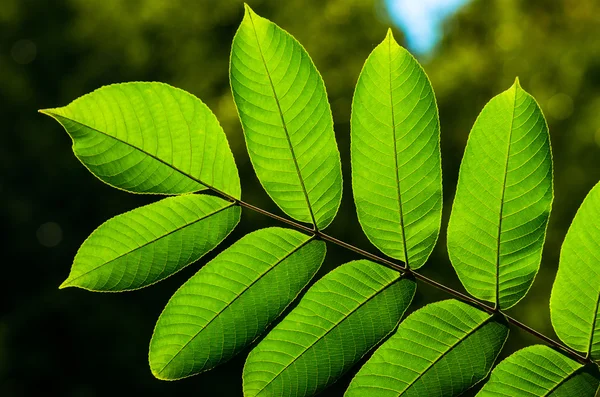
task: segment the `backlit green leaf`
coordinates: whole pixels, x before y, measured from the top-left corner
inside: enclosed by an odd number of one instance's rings
[[[179,379],[210,369],[228,360],[257,338],[299,293],[317,272],[325,256],[325,243],[293,230],[278,228],[267,228],[248,234],[216,257],[191,278],[174,294],[158,320],[150,346],[150,367],[156,377],[162,379]]]
[[[236,166],[225,135],[215,116],[205,104],[191,94],[162,83],[146,82],[136,82],[105,86],[74,101],[65,107],[40,111],[54,118],[62,124],[73,140],[73,150],[78,159],[98,178],[110,185],[134,193],[178,194],[202,190],[209,186],[240,199],[240,183]]]
[[[245,397],[264,396],[293,397],[314,395],[335,381],[375,345],[394,329],[411,301],[416,287],[416,283],[394,271],[365,260],[359,260],[342,265],[318,281],[306,294],[295,309],[265,337],[249,355],[243,373],[243,388]]]
[[[588,194],[578,211],[569,229],[562,246],[558,271],[552,291],[550,306],[552,323],[560,339],[571,348],[589,355],[595,360],[600,360],[600,318],[599,314],[600,296],[600,184],[597,184]]]
[[[492,99],[483,109],[471,131],[460,169],[458,184],[448,228],[448,252],[454,268],[467,291],[479,299],[495,303],[500,309],[507,309],[516,304],[528,291],[538,271],[553,195],[552,160],[548,130],[542,113],[534,98],[522,89],[517,80],[511,88]]]
[[[95,230],[81,246],[76,256],[68,279],[62,284],[61,288],[73,286],[95,291],[120,291],[136,289],[150,285],[167,277],[200,258],[219,244],[235,227],[239,221],[241,211],[240,207],[231,202],[216,197],[205,195],[184,195],[164,199],[158,202],[138,208],[110,219]]]
[[[487,375],[508,336],[508,327],[503,318],[488,314],[467,304],[454,300],[448,300],[428,305],[407,317],[400,325],[395,333],[380,347],[360,370],[351,383],[345,397],[450,397],[459,396]]]
[[[390,31],[384,41],[375,48],[365,63],[357,84],[352,107],[352,138],[351,143],[353,190],[359,221],[368,238],[385,254],[405,262],[410,267],[415,269],[423,265],[433,249],[439,233],[441,218],[442,196],[440,156],[440,132],[437,108],[432,87],[424,71],[410,53],[396,43]]]
[[[477,397],[594,397],[599,384],[598,368],[594,365],[584,366],[546,346],[536,345],[518,351],[501,362],[493,371],[489,380],[477,395]]]
[[[233,41],[231,56],[230,77],[234,100],[239,112],[250,157],[258,178],[275,203],[289,216],[302,222],[313,223],[321,230],[331,223],[339,207],[342,191],[342,182],[340,156],[335,139],[332,117],[323,81],[305,49],[289,34],[270,21],[259,16],[246,5],[246,13]]]

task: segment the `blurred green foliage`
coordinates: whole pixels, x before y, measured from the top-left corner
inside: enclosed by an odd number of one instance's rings
[[[280,212],[261,189],[249,163],[228,82],[228,64],[231,41],[243,14],[242,1],[232,0],[59,0],[54,1],[2,0],[0,7],[0,118],[3,122],[0,149],[0,198],[3,227],[2,290],[0,304],[0,396],[58,395],[63,396],[180,395],[241,396],[242,356],[212,372],[174,383],[154,380],[147,365],[147,348],[155,321],[171,294],[201,266],[196,264],[160,284],[130,294],[96,294],[74,289],[60,291],[56,288],[66,277],[78,246],[96,226],[113,216],[152,201],[153,197],[130,195],[102,184],[81,166],[71,152],[69,138],[53,121],[35,113],[37,109],[60,106],[105,84],[136,80],[164,81],[198,95],[217,115],[228,136],[241,173],[244,199],[271,211]],[[510,313],[553,338],[548,306],[551,285],[555,277],[560,246],[570,221],[586,193],[600,178],[600,4],[595,0],[474,0],[446,23],[444,37],[436,51],[421,60],[437,94],[441,122],[445,204],[442,236],[423,273],[463,291],[449,263],[445,247],[445,229],[467,135],[479,111],[492,96],[509,87],[518,74],[523,87],[537,98],[548,120],[554,150],[555,198],[541,270],[528,296]],[[306,47],[323,76],[329,94],[346,179],[341,211],[328,231],[335,236],[373,251],[358,225],[350,188],[349,147],[350,104],[356,80],[366,56],[383,38],[390,23],[382,0],[259,0],[249,2],[253,9],[290,32]],[[248,232],[274,223],[262,216],[244,211],[241,225],[222,245],[226,246]],[[412,310],[425,303],[448,297],[443,293],[420,284]],[[502,357],[537,340],[514,329]],[[357,257],[331,246],[322,273],[344,262]],[[342,395],[352,373],[328,390],[327,395]]]

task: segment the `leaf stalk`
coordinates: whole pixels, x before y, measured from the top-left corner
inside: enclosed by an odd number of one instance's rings
[[[208,186],[210,190],[240,206],[284,223],[299,230],[323,240],[337,245],[373,261],[400,272],[404,275],[411,276],[418,280],[447,293],[455,298],[473,305],[491,314],[498,313],[504,316],[508,323],[534,336],[553,348],[559,351],[577,361],[585,365],[595,363],[592,359],[583,355],[561,343],[541,333],[503,312],[497,306],[493,307],[474,298],[453,289],[439,282],[407,268],[405,264],[396,262],[379,256],[320,231],[275,214],[244,201],[233,197],[212,187]]]

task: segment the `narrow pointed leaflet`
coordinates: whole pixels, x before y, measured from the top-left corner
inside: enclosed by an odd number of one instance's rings
[[[489,314],[467,304],[454,300],[448,300],[428,305],[408,316],[400,325],[395,333],[374,352],[372,356],[353,379],[345,395],[347,397],[457,397],[487,376],[504,344],[509,332],[507,324],[501,316]]]
[[[416,285],[414,281],[380,265],[364,260],[344,264],[328,274],[312,286],[299,303],[256,347],[248,356],[243,373],[243,388],[245,397],[285,396],[289,397],[312,396],[334,382],[374,346],[394,329],[414,296]]]
[[[238,172],[225,135],[215,116],[205,104],[191,94],[162,83],[137,82],[105,86],[74,101],[66,107],[40,111],[54,118],[62,124],[73,140],[73,150],[78,159],[96,176],[109,185],[134,193],[178,194],[198,191],[211,187],[239,200],[241,193]]]
[[[470,134],[460,169],[457,190],[448,227],[448,252],[452,263],[466,290],[477,298],[494,303],[496,307],[503,310],[512,307],[527,293],[539,268],[553,196],[552,159],[548,129],[541,110],[533,97],[523,90],[517,80],[511,88],[492,99],[484,108],[477,119]]]
[[[240,219],[241,208],[233,203],[220,198],[206,195],[184,195],[165,199],[133,210],[110,219],[95,230],[81,246],[76,256],[68,279],[62,284],[61,288],[72,286],[94,291],[123,291],[141,288],[162,280],[197,260],[217,246],[235,227]]]
[[[405,262],[409,267],[416,269],[423,265],[433,249],[439,233],[441,218],[442,196],[440,152],[440,132],[438,114],[434,93],[426,74],[410,53],[396,43],[390,30],[382,43],[377,46],[367,59],[359,78],[353,99],[351,123],[352,184],[359,221],[365,233],[374,245],[387,255]]]
[[[585,366],[573,360],[546,346],[536,345],[520,350],[510,356],[497,365],[487,382],[477,395],[477,397],[594,397],[599,384],[599,375],[597,366],[592,364]]]
[[[332,222],[340,204],[342,188],[341,163],[333,129],[332,116],[323,81],[307,52],[292,36],[273,23],[257,15],[246,5],[245,15],[233,41],[231,54],[230,77],[233,95],[240,117],[250,158],[259,180],[275,203],[289,216],[301,222],[312,223],[317,229],[323,229]]]
[[[157,378],[172,380],[190,376],[210,369],[230,359],[262,334],[265,330],[296,297],[317,272],[325,256],[325,243],[293,230],[278,228],[267,228],[250,233],[217,256],[184,284],[172,297],[158,320],[150,345],[149,361],[152,372]]]
[[[600,184],[597,184],[589,193],[578,210],[568,231],[561,249],[559,268],[552,291],[550,304],[552,324],[559,338],[566,344],[575,350],[582,352],[594,360],[600,360],[600,243]]]

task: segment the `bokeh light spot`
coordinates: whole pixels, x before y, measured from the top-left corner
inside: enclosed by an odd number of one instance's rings
[[[521,41],[521,31],[517,26],[513,24],[508,24],[506,23],[501,25],[496,29],[495,36],[496,44],[503,50],[508,51],[512,50],[516,48],[520,45]]]
[[[595,133],[595,140],[596,144],[600,147],[600,128],[598,128]]]
[[[28,40],[17,40],[13,45],[11,51],[11,55],[14,61],[19,64],[25,65],[30,63],[34,61],[36,57],[37,53],[37,47],[32,41]]]
[[[550,98],[548,101],[547,106],[549,116],[557,120],[564,120],[571,116],[573,112],[573,102],[572,98],[568,95],[563,93],[558,93]]]
[[[442,36],[442,23],[470,0],[386,0],[386,4],[389,14],[396,25],[402,30],[405,35],[408,45],[412,51],[418,54],[425,54],[431,52]]]
[[[62,240],[63,235],[61,226],[54,222],[48,222],[41,225],[38,229],[36,233],[37,238],[39,242],[42,246],[49,247],[54,247],[58,245]]]

